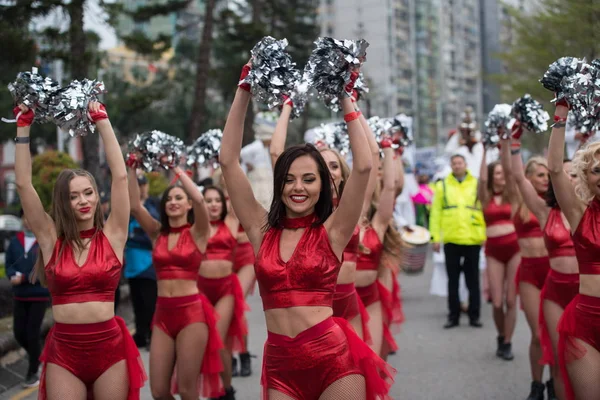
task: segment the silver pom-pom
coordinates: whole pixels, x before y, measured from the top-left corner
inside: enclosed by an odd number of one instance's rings
[[[33,67],[31,72],[21,72],[17,75],[16,80],[7,86],[16,104],[23,104],[34,111],[34,122],[41,123],[48,122],[49,108],[51,100],[59,88],[59,83],[48,77],[43,77],[38,74],[38,69]]]
[[[220,150],[223,133],[221,129],[212,129],[202,134],[192,145],[187,147],[187,165],[191,167],[194,166],[205,166],[211,163],[217,162],[218,155]]]
[[[506,139],[510,133],[508,127],[511,120],[512,106],[508,104],[496,104],[488,116],[484,124],[485,128],[483,134],[483,144],[488,148],[496,147],[501,139]]]
[[[555,101],[564,98],[562,82],[564,78],[573,75],[581,70],[582,66],[585,61],[574,57],[562,57],[550,65],[548,70],[544,74],[540,81],[545,88],[557,94]]]
[[[362,96],[368,93],[369,93],[369,87],[367,86],[365,78],[363,72],[359,72],[359,76],[355,82],[354,87],[355,90]]]
[[[162,168],[166,169],[173,168],[178,165],[184,152],[185,147],[183,141],[178,138],[157,130],[149,131],[137,135],[129,144],[130,153],[137,154],[142,168],[147,172],[159,170]]]
[[[334,96],[326,95],[321,97],[325,103],[326,107],[333,111],[333,112],[337,112],[341,111],[341,106],[338,95]],[[361,96],[369,92],[369,88],[366,85],[364,74],[360,72],[359,76],[355,82],[354,88]]]
[[[315,143],[321,142],[328,147],[336,150],[344,155],[350,153],[350,146],[346,122],[337,122],[335,123],[321,124],[321,127],[316,128],[315,137]]]
[[[260,102],[264,103],[270,108],[283,105],[285,95],[289,96],[293,92],[296,82],[300,80],[301,76],[290,56],[285,50],[288,44],[287,39],[277,40],[270,36],[266,36],[257,43],[251,52],[252,67],[249,73],[241,83],[246,83],[250,84],[252,95]]]
[[[302,114],[309,99],[311,94],[310,87],[307,81],[301,80],[296,82],[295,86],[290,96],[290,98],[293,104],[292,110],[290,118],[291,120],[298,118]]]
[[[581,71],[565,78],[562,83],[565,98],[571,108],[570,114],[574,114],[581,128],[586,132],[594,132],[600,128],[600,68],[598,68],[599,62],[595,60],[590,64],[585,63]]]
[[[308,81],[311,87],[315,89],[319,98],[324,101],[326,105],[334,111],[339,111],[339,104],[332,100],[344,94],[350,97],[351,93],[346,93],[345,88],[351,81],[351,74],[353,70],[360,67],[364,61],[366,56],[366,49],[370,44],[364,40],[339,40],[327,37],[319,37],[315,43],[316,47],[313,51],[305,67],[304,74],[304,79]]]
[[[88,106],[91,101],[98,101],[98,96],[106,92],[103,82],[95,80],[83,79],[82,81],[74,80],[66,87],[61,88],[52,99],[50,107],[50,118],[58,127],[67,132],[73,137],[82,136],[95,132],[96,126],[89,118]]]
[[[521,124],[521,127],[531,132],[539,133],[543,133],[548,130],[548,122],[550,118],[548,113],[544,110],[542,105],[528,94],[527,94],[513,102],[511,115]]]
[[[412,117],[407,116],[404,114],[400,114],[393,118],[393,125],[391,134],[393,137],[397,135],[399,139],[399,147],[406,147],[412,144],[414,140],[412,130]]]

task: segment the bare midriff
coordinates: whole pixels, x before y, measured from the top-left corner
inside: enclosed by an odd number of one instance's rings
[[[67,324],[87,324],[103,322],[114,318],[114,302],[105,302],[91,301],[93,302],[75,303],[56,305],[52,307],[53,318],[55,322]]]
[[[300,307],[279,308],[266,310],[265,315],[267,330],[274,333],[287,336],[292,338],[296,336],[307,329],[312,327],[325,320],[333,315],[333,311],[331,307],[321,306],[298,306]]]
[[[530,238],[521,238],[517,240],[519,244],[522,258],[537,258],[544,257],[548,256],[548,254],[543,237],[534,237]]]
[[[514,224],[511,223],[499,224],[486,227],[486,235],[488,238],[492,238],[505,236],[511,234],[515,232]]]
[[[357,270],[356,272],[355,287],[364,287],[368,286],[372,284],[377,280],[378,276],[378,270]]]
[[[356,273],[356,262],[345,261],[343,262],[338,275],[337,284],[348,284],[355,283]]]
[[[166,279],[162,280],[157,280],[157,293],[159,297],[180,297],[193,295],[199,293],[196,281],[179,279]]]
[[[221,260],[204,260],[201,264],[199,270],[199,275],[205,278],[213,279],[227,277],[233,273],[233,264],[231,261]]]

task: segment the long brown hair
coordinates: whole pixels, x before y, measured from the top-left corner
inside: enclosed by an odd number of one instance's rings
[[[396,228],[393,218],[389,223],[384,234],[383,247],[383,259],[393,261],[394,265],[399,265],[402,259],[402,245],[403,243],[400,234]],[[367,215],[368,220],[371,222],[378,208],[379,197],[381,192],[381,181],[378,181],[371,202]]]
[[[541,166],[548,169],[547,163],[546,159],[540,156],[534,156],[529,159],[526,164],[524,168],[524,173],[527,179],[535,172],[535,168]],[[522,194],[519,198],[519,218],[524,222],[528,222],[530,218],[530,211],[525,203]]]
[[[56,231],[57,238],[61,243],[57,258],[59,260],[66,246],[70,246],[79,251],[83,251],[85,247],[80,235],[74,211],[71,205],[70,182],[76,177],[87,177],[96,195],[99,199],[99,194],[96,182],[93,176],[87,171],[80,169],[66,169],[61,172],[57,178],[53,188],[53,195],[50,215],[54,222]],[[45,263],[40,249],[38,252],[38,256],[30,278],[32,282],[39,280],[42,285],[46,285],[46,278],[44,268]],[[102,229],[104,224],[104,217],[102,213],[100,201],[98,199],[94,213],[94,227],[98,229]]]
[[[328,151],[334,154],[338,161],[341,170],[342,178],[339,187],[335,188],[337,192],[338,200],[342,196],[345,185],[348,180],[350,173],[350,168],[345,160],[337,150],[330,148],[323,148],[318,151],[321,153]]]
[[[487,173],[488,179],[486,188],[488,192],[488,198],[493,202],[494,192],[493,183],[494,177],[494,173],[497,166],[503,167],[502,166],[500,161],[495,161],[487,165]],[[508,192],[505,187],[502,193],[502,204],[509,203]]]

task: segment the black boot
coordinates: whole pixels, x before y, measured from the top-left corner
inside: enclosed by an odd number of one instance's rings
[[[504,337],[505,336],[497,336],[497,347],[496,356],[502,358],[503,351]]]
[[[531,391],[529,395],[526,400],[544,400],[544,392],[545,386],[543,383],[539,382],[533,381],[531,385]]]
[[[235,391],[232,387],[225,389],[226,392],[224,396],[221,396],[220,400],[235,400]]]
[[[505,360],[509,361],[514,359],[514,356],[512,352],[512,344],[510,343],[503,343],[502,348],[502,353],[501,358],[503,358]]]
[[[553,383],[553,379],[550,379],[550,380],[546,382],[547,394],[547,399],[550,400],[558,400],[557,396],[556,396]]]
[[[252,374],[251,361],[251,355],[247,352],[245,353],[240,353],[240,365],[241,363],[240,371],[240,375],[243,377],[247,377],[251,375]]]
[[[232,377],[238,377],[239,375],[239,371],[237,365],[237,360],[234,355],[233,357],[232,355]]]

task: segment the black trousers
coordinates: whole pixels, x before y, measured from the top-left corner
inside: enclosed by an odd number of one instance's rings
[[[469,304],[468,313],[470,320],[478,320],[480,317],[481,297],[480,288],[480,281],[479,260],[481,245],[459,245],[450,243],[444,245],[446,267],[448,278],[448,296],[449,320],[458,321],[460,316],[459,283],[460,273],[464,271],[466,284],[469,291]]]
[[[27,378],[37,373],[40,364],[39,359],[41,352],[41,327],[48,304],[48,302],[42,301],[23,301],[14,299],[13,322],[13,328],[14,336],[19,345],[24,348],[28,355],[29,359],[29,364]]]
[[[157,285],[156,280],[143,278],[130,278],[128,281],[130,288],[130,296],[132,303],[135,319],[135,325],[136,331],[133,337],[137,345],[145,345],[150,338],[152,321],[155,309],[157,297]]]

